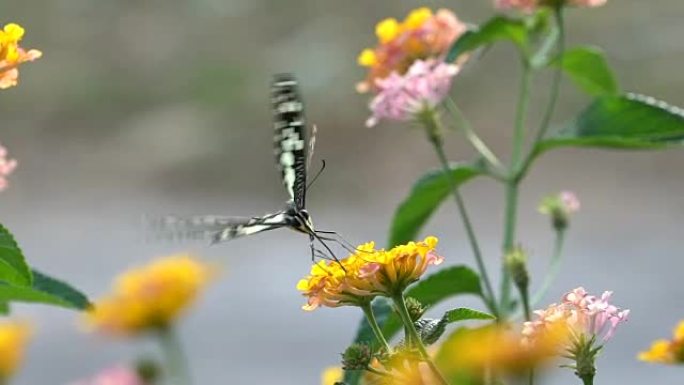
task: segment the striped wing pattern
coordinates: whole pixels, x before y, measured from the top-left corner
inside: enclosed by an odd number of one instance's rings
[[[275,75],[272,87],[272,105],[274,117],[274,150],[278,167],[281,172],[283,183],[290,197],[297,209],[305,209],[307,161],[306,150],[307,145],[306,130],[306,123],[303,108],[303,103],[298,91],[296,79],[291,75],[287,74]]]
[[[249,218],[206,215],[183,217],[171,215],[149,221],[156,234],[163,234],[172,238],[193,239],[202,239],[211,238],[213,243],[224,242],[236,238],[288,226],[290,222],[288,222],[286,212],[282,211],[258,217]]]

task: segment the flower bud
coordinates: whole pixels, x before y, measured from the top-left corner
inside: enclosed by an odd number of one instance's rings
[[[161,369],[159,363],[152,359],[146,358],[141,358],[136,362],[135,369],[136,372],[142,381],[146,384],[152,385],[157,383],[160,379],[162,370]]]
[[[507,253],[504,260],[505,266],[519,290],[526,293],[529,283],[529,275],[526,267],[527,255],[521,247],[516,247]]]
[[[361,344],[355,343],[348,347],[342,355],[342,365],[344,370],[363,370],[367,368],[371,361],[372,357],[372,353],[370,347],[366,344]]]
[[[539,212],[550,216],[553,228],[557,231],[563,231],[568,227],[570,215],[578,211],[580,207],[580,203],[577,197],[574,193],[568,191],[564,191],[557,195],[546,197],[539,206]]]
[[[426,308],[416,299],[412,297],[407,297],[405,300],[407,309],[412,321],[417,322],[422,317],[426,310]]]

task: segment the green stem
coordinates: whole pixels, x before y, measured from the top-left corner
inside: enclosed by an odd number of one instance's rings
[[[593,376],[586,376],[582,378],[583,384],[584,385],[593,385]]]
[[[559,62],[556,66],[553,77],[549,99],[542,121],[534,139],[530,152],[525,159],[519,171],[519,177],[522,178],[527,172],[536,154],[536,147],[546,134],[550,127],[552,118],[555,110],[560,92],[560,88],[562,79],[563,68],[563,54],[565,50],[565,31],[562,7],[555,10],[554,13],[556,24],[557,35],[553,45],[557,44],[557,55]],[[542,49],[547,51],[549,49]]]
[[[426,128],[429,139],[434,148],[441,165],[450,184],[450,188],[454,197],[462,221],[465,228],[468,240],[474,255],[479,272],[485,287],[485,292],[483,296],[484,301],[489,310],[498,318],[499,311],[496,305],[496,301],[490,279],[487,272],[480,246],[464,201],[460,192],[450,175],[451,171],[449,167],[449,163],[445,153],[443,143],[438,133],[441,132],[438,120],[433,111],[431,114],[426,114],[422,121]]]
[[[516,221],[520,178],[518,176],[518,170],[523,148],[525,136],[526,118],[529,105],[529,101],[532,73],[529,61],[526,57],[523,60],[523,72],[517,110],[509,177],[506,183],[506,201],[504,227],[503,256],[514,247],[515,237]],[[501,301],[499,307],[501,314],[501,318],[505,318],[510,308],[511,276],[504,266],[501,287]]]
[[[486,160],[496,173],[495,177],[502,178],[503,170],[505,169],[502,163],[481,138],[477,135],[472,126],[452,98],[447,98],[445,104],[447,108],[451,113],[454,118],[458,121],[459,125],[465,136],[482,157]]]
[[[160,328],[158,334],[159,340],[163,353],[165,356],[166,371],[168,375],[170,384],[177,385],[190,385],[191,381],[189,373],[188,362],[182,348],[182,345],[177,335],[171,326],[165,326],[167,327]]]
[[[387,353],[391,353],[392,351],[390,346],[384,336],[378,324],[374,314],[371,306],[369,302],[368,304],[362,305],[361,308],[375,336],[379,343],[380,343]]]
[[[448,383],[430,357],[415,327],[415,325],[410,316],[406,305],[403,293],[399,293],[391,297],[398,311],[403,324],[413,340],[413,345],[417,348],[422,360],[426,362],[434,373],[440,384],[444,385],[448,385]]]
[[[556,237],[554,247],[554,252],[550,261],[549,271],[547,273],[541,286],[533,296],[531,302],[533,306],[540,302],[544,298],[550,287],[557,277],[560,271],[560,264],[562,255],[562,251],[564,243],[565,234],[565,230],[558,230],[556,233]]]

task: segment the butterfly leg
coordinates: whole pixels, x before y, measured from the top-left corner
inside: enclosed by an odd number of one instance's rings
[[[315,232],[318,234],[325,234],[330,236],[321,236],[321,239],[335,242],[337,243],[346,250],[351,253],[359,252],[359,249],[350,242],[348,241],[338,233],[333,231],[316,230]]]

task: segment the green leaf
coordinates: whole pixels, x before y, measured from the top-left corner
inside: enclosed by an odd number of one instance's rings
[[[390,247],[414,240],[421,228],[444,200],[451,193],[449,181],[444,171],[440,169],[428,173],[419,179],[414,185],[408,197],[403,201],[395,212],[390,231],[389,241]],[[481,166],[470,164],[452,164],[450,168],[454,186],[460,186],[476,176],[483,174],[484,170]]]
[[[474,50],[483,46],[489,45],[499,41],[505,40],[510,41],[520,47],[526,46],[528,39],[527,29],[523,21],[509,18],[502,16],[496,16],[476,29],[470,30],[463,34],[451,47],[447,55],[446,62],[454,62],[461,55]]]
[[[12,302],[22,302],[41,303],[79,310],[85,310],[91,305],[86,296],[68,284],[39,272],[40,271],[32,270],[34,279],[32,286],[18,286],[9,282],[0,282],[0,303],[6,304]]]
[[[543,140],[535,147],[535,157],[550,149],[561,147],[595,147],[617,149],[659,149],[674,145],[681,145],[684,140],[684,110],[643,95],[630,94],[626,96],[605,96],[598,99],[559,132]]]
[[[465,266],[451,266],[426,277],[407,290],[405,295],[416,299],[427,309],[448,298],[458,295],[467,294],[482,295],[479,277],[473,270]],[[394,313],[393,308],[390,301],[384,298],[378,298],[373,303],[373,310],[379,325],[388,341],[402,329],[402,324],[398,315]],[[365,317],[361,322],[354,343],[376,343]],[[344,381],[347,385],[357,385],[361,375],[353,371],[346,371]]]
[[[11,233],[4,226],[0,224],[0,280],[12,283],[13,284],[26,286],[31,284],[32,280],[31,272],[22,252]]]
[[[593,96],[614,95],[619,92],[618,85],[614,75],[605,57],[604,53],[600,48],[594,47],[578,47],[569,50],[564,53],[561,58],[555,60],[550,64],[556,67],[560,65],[562,69],[577,85],[582,90]]]
[[[443,318],[447,320],[449,324],[451,323],[468,320],[493,320],[497,318],[490,314],[467,308],[456,308],[446,312]]]

